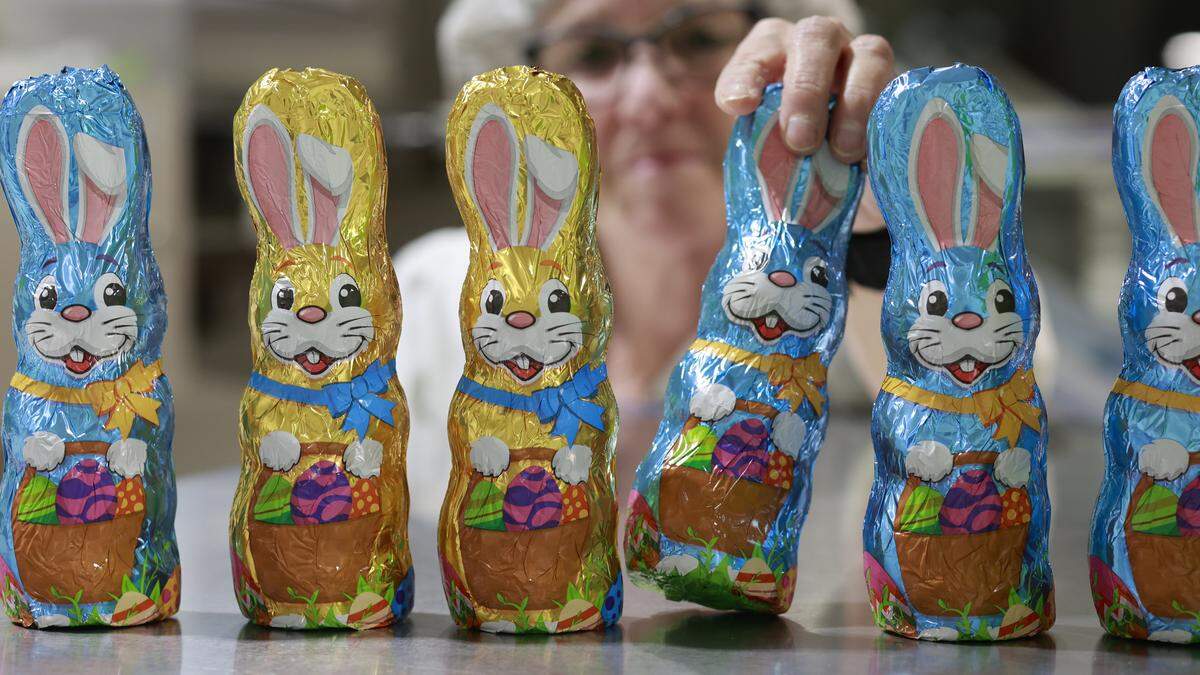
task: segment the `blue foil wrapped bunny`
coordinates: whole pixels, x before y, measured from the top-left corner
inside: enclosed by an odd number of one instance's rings
[[[171,449],[174,422],[171,391],[161,365],[161,345],[166,324],[165,293],[149,237],[150,159],[141,117],[117,75],[103,66],[92,70],[65,68],[61,73],[30,78],[14,85],[0,106],[3,187],[21,239],[20,264],[13,290],[13,333],[18,353],[17,369],[5,399],[3,429],[5,465],[0,491],[0,571],[4,606],[12,621],[28,626],[134,625],[163,619],[178,611],[180,562],[174,536],[175,488]]]
[[[1023,182],[1023,153],[1019,121],[1000,84],[982,69],[957,64],[948,68],[911,70],[893,81],[880,96],[869,121],[870,179],[892,239],[892,264],[884,298],[882,331],[888,358],[887,376],[874,405],[872,427],[877,466],[864,523],[864,569],[874,621],[887,632],[933,640],[999,640],[1032,635],[1048,629],[1054,620],[1053,586],[1048,554],[1049,503],[1045,478],[1046,416],[1031,368],[1040,310],[1036,286],[1024,249],[1020,204]]]
[[[721,609],[782,612],[790,606],[795,584],[799,534],[810,502],[812,466],[823,439],[827,418],[826,369],[841,340],[848,296],[844,267],[851,227],[863,186],[860,167],[838,163],[825,145],[812,157],[798,158],[784,146],[779,127],[780,85],[771,85],[756,112],[738,119],[725,159],[728,235],[703,287],[701,317],[696,338],[673,373],[668,387],[663,419],[649,453],[638,468],[625,531],[626,561],[634,582],[661,590],[669,599],[690,601]]]
[[[1132,235],[1132,256],[1121,293],[1119,316],[1124,345],[1124,365],[1106,405],[1104,424],[1106,471],[1094,514],[1088,573],[1095,607],[1105,631],[1117,636],[1183,643],[1200,642],[1200,280],[1196,274],[1200,261],[1197,208],[1197,176],[1200,153],[1200,67],[1176,71],[1152,67],[1134,76],[1126,85],[1114,111],[1113,169]]]

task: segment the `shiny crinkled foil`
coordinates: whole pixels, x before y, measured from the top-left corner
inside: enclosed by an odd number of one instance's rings
[[[1019,120],[998,82],[982,69],[957,64],[947,68],[911,70],[893,81],[880,96],[869,121],[869,176],[892,240],[892,263],[884,297],[882,329],[889,369],[873,409],[872,432],[876,453],[876,471],[864,523],[864,573],[875,623],[888,632],[921,639],[990,641],[1029,636],[1050,628],[1055,614],[1048,544],[1050,509],[1046,481],[1047,415],[1033,376],[1032,359],[1040,312],[1036,285],[1024,248],[1020,205],[1024,171]]]
[[[796,157],[784,146],[779,121],[781,86],[771,85],[756,112],[738,119],[724,160],[728,234],[702,289],[702,310],[696,338],[673,373],[666,395],[663,420],[648,454],[637,470],[623,542],[631,579],[677,600],[687,600],[715,608],[774,613],[786,612],[794,593],[800,532],[811,498],[812,468],[824,436],[828,412],[826,370],[842,338],[848,293],[844,267],[851,228],[863,187],[862,168],[838,163],[825,144],[811,157]]]
[[[1129,79],[1114,109],[1113,169],[1133,240],[1132,257],[1120,296],[1119,319],[1125,346],[1123,368],[1107,403],[1104,420],[1106,471],[1095,510],[1090,544],[1089,573],[1094,604],[1104,630],[1113,635],[1178,643],[1200,643],[1200,450],[1200,280],[1197,276],[1200,254],[1196,205],[1200,114],[1200,67],[1175,71],[1151,67]]]
[[[250,289],[249,321],[254,369],[242,400],[239,430],[243,469],[231,513],[230,532],[235,591],[242,613],[258,624],[289,628],[376,628],[404,618],[413,606],[413,576],[407,536],[408,495],[404,468],[409,415],[393,364],[400,324],[400,299],[388,252],[385,225],[386,162],[379,118],[362,84],[351,78],[312,67],[303,71],[271,69],[250,87],[234,119],[234,151],[238,182],[258,236],[257,261]]]
[[[537,69],[510,67],[481,74],[463,86],[447,121],[447,173],[471,241],[471,259],[459,306],[466,366],[450,406],[449,437],[453,466],[438,530],[445,593],[457,624],[495,632],[567,632],[613,625],[622,610],[622,582],[616,549],[613,453],[617,430],[617,410],[605,366],[605,346],[610,333],[611,298],[596,240],[595,215],[599,176],[593,125],[580,93],[568,79]]]
[[[60,73],[29,78],[14,85],[0,106],[3,185],[21,241],[20,262],[14,287],[13,334],[18,353],[17,368],[5,400],[3,435],[5,466],[0,492],[0,571],[4,609],[14,622],[35,627],[128,626],[164,619],[178,611],[180,586],[179,556],[173,531],[176,499],[172,453],[174,421],[172,393],[161,364],[161,346],[166,324],[166,298],[149,234],[150,159],[141,117],[117,75],[106,67],[91,69],[64,68]]]

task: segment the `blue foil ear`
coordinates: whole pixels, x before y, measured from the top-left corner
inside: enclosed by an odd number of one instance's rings
[[[784,146],[779,125],[780,85],[768,86],[758,110],[737,120],[727,150],[725,170],[728,228],[726,240],[704,284],[697,337],[673,373],[666,395],[663,418],[654,442],[637,471],[625,536],[626,558],[632,580],[672,597],[719,608],[778,613],[789,608],[795,581],[799,533],[808,509],[814,460],[822,442],[828,411],[824,373],[842,338],[847,293],[844,266],[851,226],[862,190],[862,168],[837,163],[825,145],[812,157],[797,158]]]

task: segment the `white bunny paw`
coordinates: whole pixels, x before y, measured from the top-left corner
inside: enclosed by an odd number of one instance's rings
[[[124,477],[134,477],[142,474],[147,456],[147,444],[139,439],[126,438],[118,440],[110,445],[107,455],[109,468],[114,472]]]
[[[41,628],[52,627],[63,627],[70,626],[70,618],[64,614],[49,614],[36,617],[36,625]]]
[[[806,429],[803,418],[795,413],[785,412],[776,416],[772,424],[771,435],[771,440],[780,451],[793,458],[797,457],[806,436]]]
[[[289,614],[272,617],[270,621],[270,626],[275,628],[296,629],[306,628],[307,622],[303,615],[295,614]]]
[[[570,445],[559,449],[555,454],[552,460],[552,468],[556,477],[568,484],[578,484],[586,481],[590,470],[592,452],[589,447],[582,445]]]
[[[994,464],[994,475],[999,481],[1008,486],[1017,488],[1024,487],[1029,478],[1031,470],[1031,456],[1028,450],[1018,447],[1001,452]]]
[[[485,476],[498,476],[506,470],[510,461],[510,454],[508,446],[498,438],[493,436],[482,436],[471,443],[470,459],[474,469]]]
[[[1176,441],[1168,439],[1158,439],[1141,447],[1139,458],[1139,471],[1157,480],[1171,480],[1177,478],[1187,469],[1189,462],[1188,450]]]
[[[300,453],[300,443],[294,435],[286,431],[274,431],[265,435],[261,441],[259,450],[260,458],[266,466],[276,471],[286,471],[290,469],[299,461]]]
[[[382,460],[383,446],[379,441],[369,438],[362,441],[353,441],[347,447],[343,455],[344,465],[351,474],[361,478],[367,478],[379,475]]]
[[[52,433],[42,431],[34,433],[25,439],[22,448],[22,454],[26,463],[41,471],[50,471],[61,463],[65,454],[65,445],[62,438]]]
[[[681,575],[687,575],[699,566],[699,560],[694,557],[686,555],[671,555],[662,558],[656,567],[656,571],[666,574],[675,573]]]
[[[936,641],[955,641],[959,639],[959,633],[955,628],[942,626],[923,630],[918,634],[918,638],[921,639]]]
[[[940,442],[929,440],[918,442],[909,447],[905,461],[905,468],[908,473],[916,476],[926,482],[937,482],[949,474],[953,468],[953,458],[948,447]]]
[[[1149,634],[1148,639],[1155,641],[1179,644],[1189,644],[1195,640],[1195,634],[1190,631],[1181,629],[1166,630],[1156,631]]]
[[[708,422],[722,419],[733,412],[736,402],[736,396],[730,387],[719,384],[710,384],[700,390],[692,396],[689,405],[690,413],[702,421]]]

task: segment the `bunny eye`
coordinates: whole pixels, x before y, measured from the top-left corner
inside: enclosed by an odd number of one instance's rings
[[[495,315],[499,315],[502,311],[505,299],[503,289],[498,281],[493,280],[488,283],[483,292],[481,302],[483,310],[487,313]]]
[[[284,278],[276,282],[272,292],[272,300],[276,308],[283,310],[290,310],[294,303],[294,298],[295,292],[291,282]]]
[[[828,287],[829,282],[828,275],[828,270],[823,260],[814,256],[806,260],[804,267],[806,271],[806,275],[809,281],[822,287]]]
[[[769,259],[769,255],[767,251],[759,249],[750,252],[747,258],[747,271],[758,271],[765,268]]]
[[[340,274],[334,280],[332,287],[332,295],[337,305],[343,308],[354,307],[361,307],[362,303],[361,291],[354,278],[347,274]]]
[[[1159,289],[1159,301],[1161,305],[1167,312],[1180,313],[1186,312],[1189,300],[1186,288],[1181,280],[1173,277],[1166,280]]]
[[[56,280],[51,276],[47,276],[40,282],[35,291],[34,296],[37,303],[40,308],[48,310],[53,310],[57,304],[58,295],[56,285]]]
[[[922,295],[921,306],[923,313],[932,316],[944,316],[948,311],[948,296],[943,283],[939,281],[932,281],[927,284],[925,290]]]
[[[96,306],[124,306],[127,301],[127,292],[125,286],[117,275],[110,272],[102,275],[95,283],[93,293]]]
[[[562,313],[571,311],[571,302],[570,295],[563,283],[556,279],[551,279],[544,284],[541,291],[541,302],[547,313]]]
[[[998,313],[1010,313],[1015,311],[1015,299],[1011,290],[1004,288],[1000,288],[996,293],[994,297],[994,302],[995,308]]]

